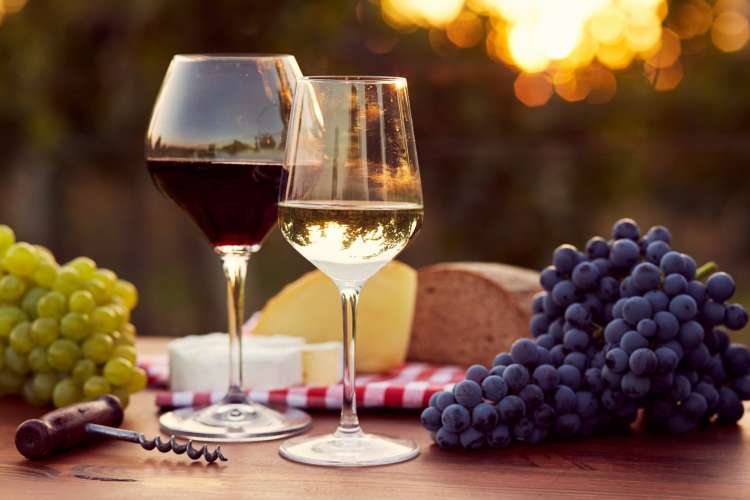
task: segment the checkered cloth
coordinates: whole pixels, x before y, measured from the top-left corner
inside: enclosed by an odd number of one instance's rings
[[[402,366],[385,374],[365,374],[357,377],[357,404],[362,407],[383,407],[420,409],[426,406],[431,395],[442,390],[449,390],[456,383],[464,378],[465,368],[449,365],[433,365],[422,363],[407,363]],[[327,386],[300,386],[271,390],[251,390],[246,392],[252,401],[265,404],[277,404],[310,409],[340,409],[342,397],[342,384]],[[147,371],[150,385],[164,389],[156,394],[156,404],[162,408],[170,408],[190,406],[204,406],[221,401],[224,392],[168,392],[168,361],[166,356],[142,356],[138,364]]]

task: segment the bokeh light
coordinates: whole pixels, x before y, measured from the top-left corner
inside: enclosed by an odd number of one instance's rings
[[[528,106],[543,106],[554,93],[563,101],[600,103],[609,101],[616,91],[615,73],[640,63],[652,87],[658,91],[668,91],[677,87],[683,77],[683,41],[704,37],[722,52],[734,52],[746,47],[750,38],[750,0],[687,0],[669,3],[665,0],[577,0],[570,2],[555,0],[381,0],[383,18],[397,30],[408,30],[420,27],[431,29],[430,39],[437,53],[446,54],[445,47],[434,43],[434,30],[445,30],[447,42],[459,48],[478,46],[484,36],[487,55],[493,60],[508,65],[520,73],[514,87],[516,97]]]

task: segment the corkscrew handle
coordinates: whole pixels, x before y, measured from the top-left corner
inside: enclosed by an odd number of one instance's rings
[[[26,420],[16,429],[15,443],[18,450],[21,454],[30,459],[39,459],[47,457],[54,453],[79,446],[90,440],[94,434],[87,432],[86,425],[90,423],[116,427],[122,423],[123,417],[123,409],[118,399],[111,395],[105,395],[93,401],[76,404],[50,412],[37,419]]]

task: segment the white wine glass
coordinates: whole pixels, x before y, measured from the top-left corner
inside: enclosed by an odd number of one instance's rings
[[[200,229],[221,259],[227,282],[228,308],[228,366],[229,378],[227,393],[221,402],[204,408],[183,408],[160,415],[160,425],[164,432],[208,441],[243,442],[282,438],[305,431],[312,425],[308,414],[293,408],[271,408],[249,401],[245,394],[241,330],[244,319],[244,293],[247,264],[251,254],[259,250],[264,239],[275,225],[289,115],[295,86],[301,72],[294,57],[290,55],[238,54],[210,55],[175,55],[170,65],[155,104],[146,140],[146,158],[149,172],[157,188],[185,212]]]
[[[280,449],[281,456],[294,461],[323,466],[366,466],[403,462],[419,455],[419,446],[411,440],[365,433],[360,426],[356,409],[355,368],[356,313],[359,293],[365,282],[406,247],[421,227],[423,215],[422,191],[405,78],[396,77],[305,77],[299,81],[292,108],[279,206],[279,226],[283,235],[296,250],[330,278],[340,291],[343,317],[344,363],[342,407],[338,428],[331,434],[293,438],[283,443]]]

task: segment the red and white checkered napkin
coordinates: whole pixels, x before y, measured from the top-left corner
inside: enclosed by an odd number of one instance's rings
[[[357,404],[362,407],[384,407],[420,409],[426,406],[431,395],[437,392],[448,389],[464,378],[465,368],[449,365],[433,365],[422,363],[407,363],[399,368],[384,374],[365,374],[357,377]],[[277,404],[310,409],[340,409],[342,397],[342,385],[338,384],[329,386],[300,386],[271,390],[251,390],[247,392],[251,400],[265,404]],[[191,406],[203,406],[221,401],[224,392],[172,392],[165,390],[157,393],[156,404],[163,408],[169,408]],[[168,388],[168,364],[166,356],[144,356],[138,364],[147,371],[150,386]]]

